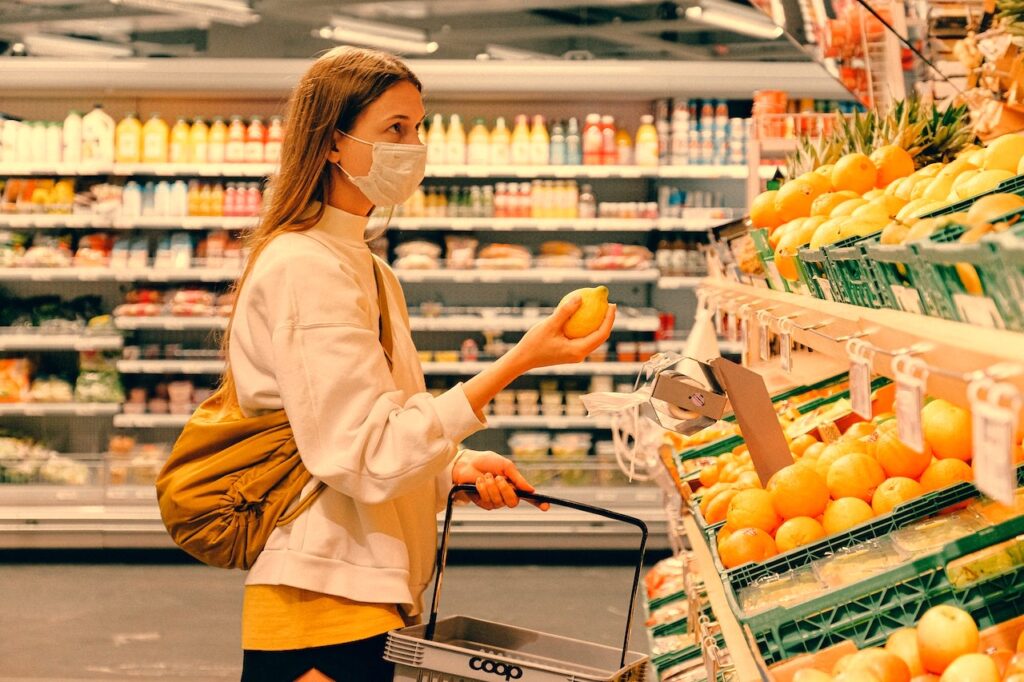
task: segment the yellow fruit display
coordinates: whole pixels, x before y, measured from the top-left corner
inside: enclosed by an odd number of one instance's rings
[[[885,206],[874,201],[870,202],[854,210],[851,216],[855,218],[860,217],[870,217],[883,218],[890,221],[894,216],[895,212],[891,213]]]
[[[875,165],[867,155],[859,153],[852,153],[843,157],[837,162],[832,170],[831,177],[833,187],[837,190],[848,190],[863,194],[876,186],[877,170]]]
[[[913,175],[917,177],[928,178],[936,177],[946,166],[946,164],[940,162],[936,162],[917,170]]]
[[[817,168],[813,172],[823,175],[831,181],[831,174],[835,164],[826,164]]]
[[[782,520],[774,509],[772,497],[767,491],[759,489],[751,489],[742,491],[730,500],[726,517],[728,525],[737,528],[757,528],[767,533],[772,533],[778,527]]]
[[[755,227],[772,229],[780,226],[783,222],[779,216],[775,208],[775,198],[778,192],[775,190],[771,190],[762,193],[755,198],[751,205],[750,214],[751,221]]]
[[[981,171],[970,179],[963,187],[967,197],[975,196],[982,193],[995,189],[1001,183],[1015,176],[1015,172],[1001,169],[990,169]]]
[[[815,188],[816,197],[822,194],[829,193],[833,191],[830,178],[820,173],[811,171],[800,176],[796,180],[806,181]]]
[[[805,545],[825,537],[825,531],[821,524],[813,518],[802,516],[792,518],[784,522],[776,531],[775,540],[777,548],[780,553],[789,551],[797,547]]]
[[[836,500],[829,504],[823,516],[822,524],[827,534],[830,535],[842,532],[873,518],[874,514],[870,505],[862,499],[851,497]]]
[[[581,306],[570,318],[563,327],[563,331],[567,337],[572,339],[585,337],[597,331],[604,321],[609,307],[608,298],[608,289],[604,286],[589,288],[584,288],[571,292],[564,297],[560,305],[574,296],[580,296],[582,300]]]
[[[809,217],[812,203],[818,195],[815,187],[804,180],[794,180],[787,183],[780,188],[774,199],[775,212],[783,223],[802,217]]]
[[[969,197],[967,186],[972,180],[982,172],[979,168],[961,172],[956,178],[952,186],[951,196],[957,200]]]
[[[883,245],[894,245],[902,243],[911,229],[906,226],[896,221],[891,221],[882,231],[880,242]]]
[[[1024,197],[1008,193],[997,193],[980,198],[971,206],[967,213],[967,223],[972,226],[990,222],[1010,212],[1024,208]]]
[[[902,243],[908,243],[928,238],[942,226],[949,222],[944,218],[934,218],[919,220],[911,227],[905,235]]]
[[[875,186],[879,188],[885,188],[894,180],[908,176],[915,172],[913,157],[903,149],[895,145],[886,145],[875,150],[870,156],[870,160],[875,166],[877,170]]]
[[[937,176],[927,184],[921,196],[926,199],[946,201],[951,191],[956,177],[945,177]]]
[[[963,158],[958,158],[948,164],[940,171],[936,177],[944,178],[948,177],[957,178],[963,173],[970,170],[978,170],[978,167]]]
[[[965,160],[979,168],[981,168],[984,163],[985,157],[985,149],[978,148],[964,156]]]
[[[884,190],[877,188],[865,193],[862,198],[871,201],[875,199],[880,196],[884,196]]]
[[[811,211],[811,216],[824,216],[828,217],[835,208],[846,201],[859,198],[857,194],[851,191],[841,191],[839,192],[829,192],[821,194],[812,202]]]
[[[868,204],[869,202],[863,198],[857,197],[859,198],[850,199],[839,204],[829,213],[829,218],[835,218],[849,216],[857,209]]]
[[[881,230],[888,222],[888,217],[870,215],[857,217],[846,217],[825,221],[815,232],[809,244],[810,248],[819,248],[826,245],[835,243],[844,239],[857,236],[867,236]]]
[[[1011,133],[990,141],[986,146],[984,152],[984,161],[981,167],[985,170],[1003,170],[1015,174],[1022,158],[1024,158],[1024,134],[1018,133]]]
[[[898,211],[895,218],[898,221],[906,223],[910,216],[921,207],[931,203],[931,200],[920,198],[919,199],[911,200]]]

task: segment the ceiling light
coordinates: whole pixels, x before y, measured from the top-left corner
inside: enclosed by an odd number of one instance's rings
[[[188,16],[215,22],[238,26],[246,26],[254,24],[260,21],[261,17],[249,7],[248,3],[237,0],[110,0],[111,4],[150,10],[157,12],[181,16]]]
[[[106,58],[120,58],[133,57],[134,51],[130,46],[100,41],[69,37],[69,36],[39,33],[27,35],[23,37],[22,41],[30,54],[37,56],[59,57]]]
[[[688,7],[685,11],[686,19],[725,30],[757,38],[773,40],[781,37],[784,33],[783,29],[768,21],[760,12],[740,6],[730,7],[725,3],[713,2],[713,0],[702,0],[699,5]]]
[[[439,47],[437,42],[430,40],[426,32],[422,30],[395,26],[337,15],[331,19],[332,37],[337,42],[346,42],[383,49],[405,54],[431,54],[437,51]]]

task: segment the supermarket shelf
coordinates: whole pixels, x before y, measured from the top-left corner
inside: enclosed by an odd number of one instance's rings
[[[252,228],[257,224],[259,218],[253,217],[219,216],[168,216],[164,217],[150,216],[143,217],[118,217],[110,222],[111,226],[120,229],[164,229],[187,230],[244,230]]]
[[[141,317],[129,317],[123,316],[114,318],[115,327],[122,330],[166,330],[170,331],[197,330],[226,329],[228,317],[189,317],[167,316]]]
[[[36,329],[0,328],[0,351],[47,351],[72,350],[76,351],[95,350],[116,350],[123,347],[123,336],[115,333],[96,334],[50,333]]]
[[[658,288],[664,290],[689,289],[696,288],[704,279],[704,277],[682,277],[672,276],[666,277],[664,276],[658,279]]]
[[[117,364],[117,370],[122,374],[220,374],[224,371],[225,363],[221,360],[119,360]]]
[[[610,420],[587,417],[572,417],[568,416],[548,417],[542,415],[538,416],[500,416],[488,415],[487,420],[488,428],[525,429],[549,429],[553,430],[570,429],[610,429]]]
[[[619,282],[649,283],[658,280],[659,272],[655,269],[620,271],[596,271],[576,269],[534,269],[523,270],[395,270],[398,280],[409,283],[438,282],[465,283],[501,283],[524,282],[558,283],[567,282],[586,282],[600,284]]]
[[[204,267],[178,268],[114,269],[106,267],[68,267],[64,268],[28,267],[0,268],[0,281],[67,282],[95,282],[99,281],[140,282],[225,282],[237,279],[241,271],[236,268],[210,268]]]
[[[777,170],[781,170],[785,174],[786,170],[784,166],[778,165],[763,165],[758,169],[759,177],[765,180],[770,179],[774,176]]]
[[[454,316],[429,317],[415,316],[410,318],[411,331],[460,332],[478,332],[482,330],[507,332],[526,331],[544,318],[537,316],[498,316],[476,315]],[[618,331],[645,332],[657,331],[660,327],[660,319],[655,315],[635,317],[624,315],[620,312],[620,316],[616,318],[614,329]]]
[[[0,416],[21,416],[30,417],[53,416],[72,416],[85,417],[112,416],[120,412],[121,408],[120,403],[0,403]]]
[[[797,139],[772,138],[768,139],[760,140],[758,142],[762,156],[769,154],[785,155],[795,152],[798,148],[799,144]]]
[[[599,375],[622,376],[631,376],[640,372],[644,363],[634,362],[585,362],[571,365],[561,365],[531,370],[527,373],[531,375],[554,376],[588,376]],[[474,375],[490,366],[490,362],[430,362],[421,364],[426,375]]]
[[[164,527],[150,486],[114,486],[106,488],[105,503],[97,503],[91,498],[103,492],[95,488],[76,492],[85,499],[76,499],[72,490],[63,503],[8,504],[0,485],[0,549],[47,548],[139,548],[170,549],[174,546]],[[458,508],[452,527],[454,549],[634,549],[637,543],[636,530],[628,525],[557,507],[545,513],[525,504],[496,514],[471,506]],[[633,485],[614,487],[583,487],[555,486],[543,489],[544,494],[600,506],[638,517],[646,522],[650,531],[648,549],[668,549],[667,527],[660,494],[657,488]],[[438,517],[439,528],[444,517]],[[25,498],[26,493],[14,493]]]
[[[112,226],[112,222],[107,216],[91,215],[51,214],[0,214],[0,227],[15,229],[38,228],[48,229],[61,228],[107,228]]]
[[[119,413],[114,416],[113,422],[114,428],[143,429],[151,429],[163,428],[168,429],[183,428],[191,415],[187,414],[127,414]]]
[[[391,220],[390,227],[407,231],[434,230],[461,231],[518,231],[599,232],[648,232],[656,230],[671,231],[702,232],[727,222],[727,218],[686,218],[630,219],[611,218],[583,219],[558,218],[550,219],[516,218],[466,218],[430,217],[398,217]]]
[[[698,165],[676,166],[664,166],[659,168],[658,177],[666,179],[723,179],[746,180],[748,176],[748,167],[742,163],[733,165]]]

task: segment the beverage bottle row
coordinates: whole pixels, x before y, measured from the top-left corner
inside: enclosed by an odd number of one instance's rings
[[[131,181],[126,184],[122,192],[122,217],[164,217],[209,216],[245,217],[258,215],[262,204],[262,193],[257,183],[207,183],[194,180],[188,183],[180,180],[173,182],[166,181],[139,183]]]
[[[695,190],[664,185],[659,188],[658,199],[658,211],[660,216],[666,218],[682,218],[684,209],[699,209],[725,208],[724,195],[720,192],[715,192],[703,190]]]
[[[722,100],[706,101],[682,100],[661,100],[655,105],[656,126],[662,134],[665,141],[660,150],[661,162],[673,165],[711,165],[742,164],[746,162],[748,143],[752,128],[752,118],[730,117],[728,104]]]
[[[691,235],[687,235],[686,239],[677,235],[673,240],[666,238],[659,241],[655,254],[655,262],[662,276],[682,276],[686,277],[703,276],[707,274],[707,266],[706,259]]]
[[[432,186],[419,189],[399,210],[396,215],[409,217],[456,218],[468,217],[491,218],[529,218],[540,219],[563,218],[596,218],[596,203],[590,185],[583,185],[581,189],[574,181],[536,180],[532,182],[504,182],[491,185],[462,187],[458,186],[440,187]]]
[[[614,117],[588,113],[582,130],[576,117],[548,125],[544,116],[535,115],[531,123],[526,115],[518,115],[510,131],[503,117],[498,117],[490,130],[483,118],[477,118],[467,135],[459,114],[451,114],[447,127],[441,114],[435,114],[424,137],[429,165],[625,165],[658,166],[658,135],[652,115],[642,116],[635,143],[627,130],[616,125]]]
[[[129,113],[118,123],[98,104],[84,116],[72,110],[62,122],[26,121],[0,118],[0,163],[80,164],[149,163],[275,163],[279,161],[285,126],[280,116],[272,116],[265,125],[261,117],[254,117],[247,122],[241,116],[215,117],[210,123],[198,118],[191,121],[178,117],[173,126],[154,112],[143,125],[137,114]]]

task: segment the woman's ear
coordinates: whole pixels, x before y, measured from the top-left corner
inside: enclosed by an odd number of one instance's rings
[[[334,130],[332,134],[332,142],[331,149],[328,154],[327,157],[328,162],[335,164],[339,162],[341,158],[341,152],[340,152],[342,140],[344,139],[340,131]]]

